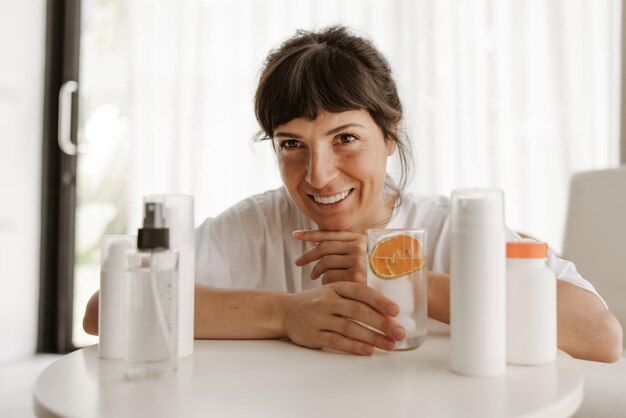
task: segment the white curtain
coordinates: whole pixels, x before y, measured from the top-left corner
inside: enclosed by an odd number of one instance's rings
[[[373,40],[392,64],[405,109],[405,126],[413,144],[417,171],[409,188],[412,193],[448,195],[456,187],[496,186],[505,190],[507,225],[547,241],[558,250],[561,246],[569,178],[576,171],[617,166],[619,158],[619,121],[621,0],[325,0],[129,0],[127,4],[128,57],[130,80],[130,135],[133,145],[133,168],[130,178],[130,231],[139,224],[141,195],[157,192],[191,193],[196,197],[196,223],[217,214],[239,200],[281,184],[270,144],[249,142],[258,129],[253,112],[253,98],[258,74],[267,52],[300,28],[311,29],[342,23]]]

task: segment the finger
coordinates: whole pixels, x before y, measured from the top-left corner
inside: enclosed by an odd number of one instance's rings
[[[314,242],[329,241],[342,241],[347,242],[359,239],[364,236],[358,233],[346,231],[334,231],[312,230],[297,230],[292,232],[292,236],[297,239],[304,241]]]
[[[386,297],[381,293],[361,283],[342,282],[340,283],[335,283],[331,285],[339,296],[356,301],[365,303],[379,312],[385,315],[396,316],[399,312],[399,308],[397,304],[390,299]]]
[[[355,320],[362,323],[370,326],[378,330],[387,336],[392,339],[400,340],[405,337],[405,329],[399,323],[388,317],[380,313],[371,307],[363,303],[350,300],[343,300],[335,305],[334,314]]]
[[[341,281],[346,281],[365,284],[366,280],[366,276],[363,274],[356,273],[350,269],[343,269],[341,270],[329,270],[325,272],[322,276],[322,284],[324,285]]]
[[[330,348],[341,351],[361,355],[371,355],[373,352],[373,347],[369,344],[354,340],[349,339],[342,335],[334,332],[324,331],[320,332],[324,347]]]
[[[327,255],[322,257],[320,261],[316,263],[314,267],[311,272],[311,279],[316,279],[328,270],[345,269],[352,267],[353,261],[349,257],[338,255]]]
[[[332,254],[341,255],[347,255],[352,252],[352,248],[343,242],[335,241],[321,241],[318,245],[302,254],[299,258],[294,261],[297,266],[302,266],[319,259],[324,256]]]
[[[336,316],[330,320],[327,325],[329,331],[333,331],[340,334],[349,339],[353,340],[357,340],[379,348],[385,350],[392,350],[396,344],[395,340],[387,338],[378,332],[374,331],[363,326],[352,320],[345,318]]]

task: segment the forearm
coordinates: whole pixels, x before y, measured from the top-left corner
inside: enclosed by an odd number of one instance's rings
[[[233,290],[210,288],[205,286],[195,285],[195,338],[202,339],[222,338],[229,339],[275,338],[284,336],[284,321],[285,313],[293,296],[287,293],[251,290]],[[89,334],[98,336],[98,316],[99,292],[96,292],[88,301],[83,320],[83,328]]]
[[[195,339],[257,339],[285,337],[285,331],[284,322],[286,313],[294,296],[288,293],[256,290],[237,290],[212,288],[200,285],[195,285]]]

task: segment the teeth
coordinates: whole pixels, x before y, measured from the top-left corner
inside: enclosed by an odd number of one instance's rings
[[[313,195],[314,200],[318,203],[326,204],[330,204],[335,203],[342,200],[346,198],[350,191],[349,190],[329,197],[321,197]]]

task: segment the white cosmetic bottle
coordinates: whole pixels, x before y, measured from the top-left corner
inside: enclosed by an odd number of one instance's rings
[[[191,195],[173,194],[155,194],[144,197],[144,203],[159,202],[163,204],[166,221],[166,226],[169,230],[170,242],[170,249],[177,252],[179,256],[178,265],[178,295],[179,299],[178,310],[178,345],[177,350],[179,359],[193,354],[194,334],[195,265],[194,216],[194,200]]]
[[[451,215],[451,263],[450,267],[451,281],[450,299],[451,343],[451,369],[457,373],[470,376],[496,376],[504,373],[506,369],[506,291],[505,270],[506,266],[503,192],[498,189],[458,189],[452,192]]]
[[[99,335],[98,354],[100,358],[109,359],[122,359],[125,353],[126,341],[125,289],[126,283],[127,253],[130,249],[135,248],[136,236],[116,235],[105,235],[102,240],[101,249],[101,269],[100,278],[98,327]]]
[[[548,247],[546,243],[536,242],[508,242],[507,248],[507,360],[509,364],[526,365],[541,365],[550,363],[555,360],[557,352],[557,315],[556,278],[554,273],[546,264],[548,253]]]

